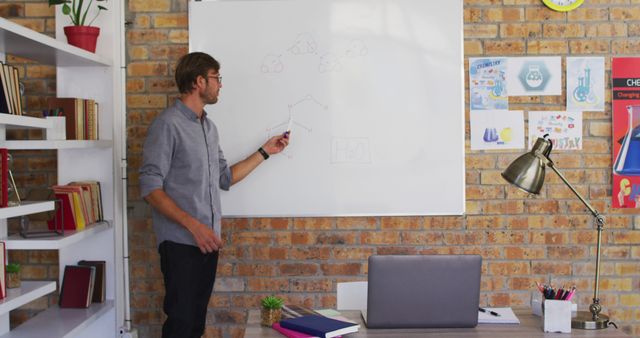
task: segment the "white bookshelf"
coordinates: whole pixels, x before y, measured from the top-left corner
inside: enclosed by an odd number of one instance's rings
[[[93,336],[82,336],[83,331],[89,328],[99,319],[106,315],[114,309],[114,300],[108,300],[103,303],[93,303],[88,309],[82,309],[60,308],[57,306],[53,306],[39,314],[37,316],[4,335],[0,336],[0,338],[48,338],[95,337]]]
[[[98,140],[94,141],[80,140],[23,140],[19,141],[0,141],[0,148],[6,148],[10,150],[38,150],[75,149],[108,148],[113,146],[113,142],[109,140]]]
[[[68,18],[61,13],[61,6],[56,7],[56,38],[48,37],[0,17],[0,61],[4,61],[7,54],[23,57],[39,63],[56,67],[57,97],[77,97],[94,99],[101,105],[98,120],[100,140],[95,141],[73,140],[41,140],[7,141],[5,131],[9,129],[52,128],[51,122],[41,118],[0,114],[0,147],[12,150],[57,150],[57,185],[82,180],[98,180],[101,185],[104,217],[110,221],[93,224],[80,231],[65,231],[64,237],[28,238],[7,234],[7,218],[29,215],[54,209],[54,201],[26,203],[20,206],[0,209],[0,240],[5,242],[7,250],[58,250],[58,287],[66,265],[75,264],[80,260],[106,260],[106,303],[93,303],[88,309],[61,309],[55,304],[11,331],[9,325],[9,311],[55,291],[57,282],[23,282],[23,288],[10,291],[8,299],[0,300],[0,337],[90,337],[94,338],[115,337],[124,320],[123,308],[124,290],[122,243],[126,192],[123,178],[125,165],[124,90],[125,86],[124,53],[124,4],[118,0],[107,3],[109,10],[101,12],[94,24],[101,29],[95,54],[67,44],[61,28],[68,24]]]
[[[25,238],[17,234],[2,238],[0,240],[5,242],[6,248],[8,250],[59,250],[69,246],[77,242],[82,241],[104,231],[109,230],[110,226],[110,222],[104,221],[87,226],[85,229],[77,231],[65,231],[63,236],[52,236],[44,238]]]
[[[17,288],[7,289],[7,295],[4,299],[0,300],[0,314],[4,314],[36,299],[56,291],[56,281],[21,281],[21,287]]]
[[[69,66],[110,66],[112,63],[103,57],[86,51],[50,37],[36,32],[0,17],[0,53],[18,55],[43,64],[66,67]]]
[[[7,114],[0,114],[0,125],[2,125],[8,129],[45,129],[53,127],[52,121],[48,120],[44,118],[39,118],[27,116],[23,116]]]
[[[43,212],[54,210],[55,206],[54,201],[43,201],[39,202],[25,201],[18,206],[14,206],[10,207],[0,208],[0,219],[3,219],[27,215]]]

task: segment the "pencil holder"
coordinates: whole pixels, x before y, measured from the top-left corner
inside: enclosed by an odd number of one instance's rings
[[[570,301],[546,299],[542,303],[543,317],[544,317],[543,322],[544,332],[559,333],[571,333],[571,311],[572,305]]]
[[[66,140],[66,131],[65,116],[47,116],[46,119],[52,123],[51,127],[46,129],[46,140]]]

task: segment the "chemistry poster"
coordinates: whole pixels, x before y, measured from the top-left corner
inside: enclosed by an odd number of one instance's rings
[[[566,77],[567,81],[567,111],[604,111],[604,102],[605,98],[604,83],[604,57],[567,57],[566,61],[567,65]]]
[[[612,101],[613,123],[613,173],[612,208],[640,208],[640,58],[612,58],[612,82],[613,92]]]
[[[542,137],[547,133],[553,146],[553,151],[564,150],[578,150],[582,149],[582,112],[548,111],[529,111],[529,150],[538,138]]]
[[[562,90],[561,85],[562,81],[561,62],[561,57],[513,57],[508,59],[507,89],[509,96],[529,96],[552,95],[562,95]]]
[[[506,149],[524,149],[524,124],[523,111],[491,110],[480,110],[478,111],[471,111],[471,119],[470,123],[471,129],[471,150]]]
[[[470,100],[471,110],[494,110],[492,109],[504,110],[508,110],[508,102],[506,78],[507,68],[507,58],[469,58],[469,74]]]

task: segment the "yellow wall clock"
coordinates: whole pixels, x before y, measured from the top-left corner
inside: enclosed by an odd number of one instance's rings
[[[579,7],[579,6],[583,4],[584,0],[542,0],[543,3],[548,7],[556,11],[567,12],[565,11],[570,11]]]

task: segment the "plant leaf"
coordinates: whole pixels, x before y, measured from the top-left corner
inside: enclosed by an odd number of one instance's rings
[[[101,10],[107,10],[107,8],[103,6],[99,5],[97,7]],[[101,0],[97,0],[99,1]]]
[[[71,11],[71,9],[69,5],[65,3],[64,4],[62,8],[62,11],[64,15],[69,15]]]
[[[56,5],[65,4],[63,3],[67,3],[70,1],[68,0],[49,0],[49,6]]]
[[[88,13],[90,8],[93,1],[94,0],[90,0],[89,4],[88,5],[86,10],[85,11],[81,21],[82,25],[84,25],[86,18],[86,17]],[[81,3],[82,5],[82,2]]]

